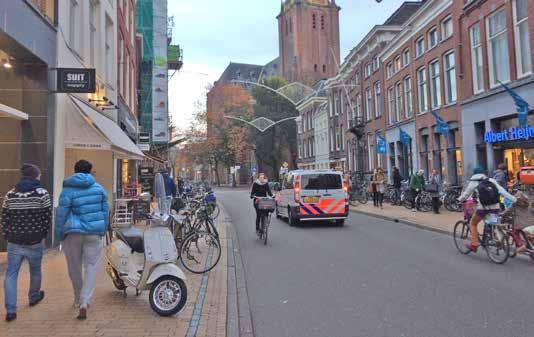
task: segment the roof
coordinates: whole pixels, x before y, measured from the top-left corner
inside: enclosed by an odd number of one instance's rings
[[[262,78],[274,76],[279,76],[280,74],[280,70],[279,66],[280,61],[278,57],[273,60],[265,65],[262,70]]]
[[[231,62],[225,70],[217,82],[221,82],[225,83],[230,82],[237,80],[252,82],[258,82],[263,66],[259,65],[248,64],[240,63],[235,63]]]
[[[402,25],[422,6],[426,0],[420,1],[406,1],[385,21],[383,25]]]

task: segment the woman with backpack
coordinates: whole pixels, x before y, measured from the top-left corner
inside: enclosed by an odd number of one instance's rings
[[[470,222],[470,243],[465,246],[470,250],[476,252],[480,244],[479,242],[477,226],[479,222],[485,219],[490,214],[500,214],[500,197],[501,195],[515,203],[516,202],[516,198],[510,194],[492,178],[488,178],[484,173],[484,171],[479,165],[473,169],[473,175],[470,179],[467,187],[458,200],[460,203],[466,200],[474,194],[475,194],[477,201],[477,206],[476,211]]]

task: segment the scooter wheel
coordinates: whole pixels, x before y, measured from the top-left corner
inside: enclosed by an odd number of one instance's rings
[[[161,277],[152,283],[149,296],[149,301],[152,309],[160,316],[171,316],[183,309],[187,300],[187,288],[183,280],[176,277],[167,275]]]

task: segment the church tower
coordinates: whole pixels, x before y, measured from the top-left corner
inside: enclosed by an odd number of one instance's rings
[[[291,82],[301,82],[310,86],[319,80],[337,75],[340,59],[339,12],[341,8],[336,5],[335,0],[283,0],[281,8],[281,12],[278,16],[280,60],[281,75]]]

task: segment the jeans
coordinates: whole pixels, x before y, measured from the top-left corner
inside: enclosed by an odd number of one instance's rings
[[[379,192],[373,192],[373,198],[374,206],[377,207],[382,207],[383,205],[383,198],[384,194]]]
[[[5,274],[4,287],[5,306],[7,313],[16,313],[17,305],[17,294],[18,276],[20,268],[24,259],[28,260],[30,272],[30,283],[29,294],[28,294],[30,303],[39,300],[40,296],[42,274],[41,273],[41,265],[43,254],[44,246],[43,242],[33,245],[20,245],[8,242],[7,248],[8,258],[8,263],[7,270]]]
[[[84,235],[76,233],[69,233],[63,242],[64,253],[66,257],[69,275],[74,291],[74,303],[82,308],[87,308],[90,302],[95,289],[96,281],[103,249],[103,240],[101,236],[93,235]]]

